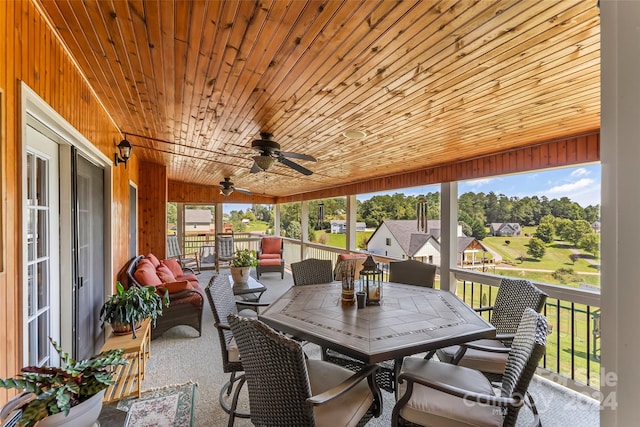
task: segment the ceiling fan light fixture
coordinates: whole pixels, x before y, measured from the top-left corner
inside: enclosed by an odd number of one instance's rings
[[[225,196],[229,196],[234,190],[233,188],[228,187],[226,188],[222,188],[220,189],[220,193]]]
[[[264,171],[268,170],[275,162],[276,160],[275,158],[268,156],[259,155],[257,156],[253,156],[253,158],[258,167]]]
[[[349,139],[354,139],[359,140],[364,139],[367,135],[366,131],[355,129],[348,129],[350,130],[346,130],[341,134],[345,137]]]

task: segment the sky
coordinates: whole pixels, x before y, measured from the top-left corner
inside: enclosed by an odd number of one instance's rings
[[[497,195],[503,194],[508,197],[545,196],[549,199],[558,199],[566,197],[584,207],[601,204],[601,164],[591,164],[568,168],[550,169],[528,173],[509,175],[459,182],[458,193],[463,194],[469,192],[477,193],[481,192],[488,193],[492,191]],[[373,193],[358,195],[358,200],[363,201],[368,199],[375,195],[402,193],[406,195],[416,195],[440,191],[440,185],[424,186],[393,190],[388,192]],[[252,205],[224,204],[224,213],[240,209],[245,210]]]

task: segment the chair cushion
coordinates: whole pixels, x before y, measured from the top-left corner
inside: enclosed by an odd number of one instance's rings
[[[275,259],[279,260],[280,259],[280,255],[278,254],[261,254],[259,257],[260,260],[271,259]]]
[[[170,269],[166,266],[162,264],[161,264],[156,268],[156,272],[161,281],[165,283],[169,283],[174,282],[176,281],[175,276]]]
[[[135,278],[141,285],[146,286],[150,285],[155,286],[162,284],[161,280],[158,276],[154,267],[144,266],[142,267],[138,267],[135,272],[134,275]]]
[[[280,266],[282,263],[284,261],[279,258],[275,259],[261,259],[259,260],[259,264],[262,266]]]
[[[325,404],[313,407],[317,426],[356,426],[360,420],[366,413],[373,401],[373,396],[365,379],[357,384],[353,389],[339,397]],[[354,374],[354,372],[340,366],[319,360],[307,359],[307,366],[312,395],[316,395],[326,391],[336,386]]]
[[[144,257],[148,260],[153,264],[154,268],[156,268],[160,265],[160,261],[158,259],[154,254],[150,253]]]
[[[157,268],[153,264],[149,259],[144,258],[139,260],[137,265],[136,268],[150,268],[155,270]]]
[[[177,298],[172,295],[170,298],[170,305],[185,304],[192,304],[198,307],[202,306],[204,301],[203,292],[197,281],[195,283],[190,281],[189,283],[193,289],[200,291],[200,293],[192,292],[188,293],[188,295],[183,297]]]
[[[500,408],[467,401],[434,389],[417,384],[414,384],[413,394],[405,406],[400,410],[400,414],[403,419],[417,424],[443,427],[458,426],[502,426],[503,420],[502,412]],[[409,357],[404,359],[401,372],[410,372],[415,373],[425,378],[474,392],[491,395],[495,394],[490,382],[481,372],[463,367],[414,357]],[[399,396],[403,396],[406,390],[406,381],[399,385]]]
[[[161,263],[169,268],[174,276],[175,277],[177,277],[183,275],[184,273],[180,265],[176,259],[166,259],[161,261]]]
[[[463,357],[458,364],[459,366],[463,366],[484,372],[501,374],[504,373],[508,357],[508,353],[497,353],[471,349],[467,349]],[[505,345],[499,340],[486,339],[474,341],[474,344],[493,347],[505,348]]]
[[[264,254],[279,254],[282,246],[282,239],[279,237],[263,237],[261,244],[261,252]]]

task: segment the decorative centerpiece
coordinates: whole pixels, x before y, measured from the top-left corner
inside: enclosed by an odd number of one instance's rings
[[[362,290],[366,295],[366,305],[379,305],[382,297],[382,270],[378,268],[377,264],[371,255],[369,255],[363,264],[363,268],[360,272],[360,278],[362,286]]]
[[[0,387],[10,389],[19,389],[24,391],[9,401],[1,411],[4,416],[17,409],[22,411],[18,422],[20,426],[31,427],[37,425],[47,427],[66,425],[85,427],[93,425],[98,418],[102,408],[102,402],[105,391],[112,384],[116,366],[129,363],[122,355],[123,349],[109,350],[93,356],[89,359],[77,361],[61,349],[55,341],[50,338],[52,344],[60,356],[62,367],[44,366],[25,366],[15,378],[0,379]]]
[[[141,322],[146,318],[150,318],[153,322],[154,327],[158,316],[162,315],[163,306],[168,307],[169,303],[168,291],[165,288],[150,286],[141,287],[137,286],[132,286],[125,290],[124,286],[118,281],[116,284],[116,293],[110,296],[103,305],[100,311],[100,316],[103,328],[105,323],[110,323],[114,334],[125,334],[132,333],[134,340],[136,337],[135,330],[140,327]],[[164,295],[160,296],[156,291],[164,289]]]
[[[354,295],[355,289],[356,263],[354,260],[345,260],[340,263],[337,276],[341,278],[342,284],[341,302],[344,304],[352,305],[355,301]]]
[[[234,283],[245,284],[248,282],[251,268],[257,265],[258,261],[255,250],[243,249],[238,249],[236,252],[236,256],[233,260],[230,269],[231,275]]]

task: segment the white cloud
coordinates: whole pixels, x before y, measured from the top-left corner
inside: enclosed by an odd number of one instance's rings
[[[570,176],[574,178],[578,178],[578,177],[590,175],[591,172],[585,168],[578,168],[571,172]]]
[[[555,186],[549,189],[544,192],[546,194],[569,195],[594,184],[594,180],[589,178],[583,178],[573,183],[569,183]]]
[[[464,183],[471,187],[475,187],[478,188],[487,185],[493,181],[495,180],[488,178],[482,178],[484,179],[479,179],[475,180],[467,181]]]
[[[584,207],[591,205],[597,205],[601,203],[601,185],[593,179],[589,178],[581,178],[577,182],[558,185],[552,187],[547,190],[538,192],[538,194],[546,196],[550,199],[558,199],[564,197],[568,197],[571,201],[575,202]]]

